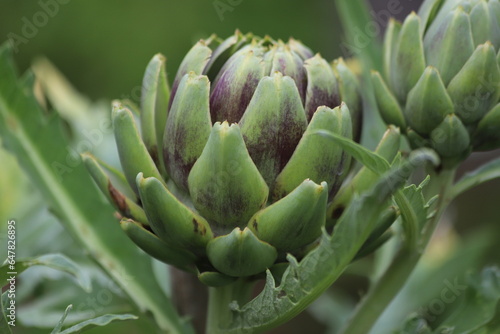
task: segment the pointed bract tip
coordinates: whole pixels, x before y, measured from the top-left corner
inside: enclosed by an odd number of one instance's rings
[[[403,24],[408,23],[406,22],[416,21],[420,22],[421,20],[417,13],[414,11],[412,11],[405,19]]]
[[[139,172],[136,177],[136,182],[137,186],[140,186],[146,179],[144,177],[142,172]]]
[[[279,79],[283,78],[283,73],[282,73],[279,71],[274,71],[273,76],[273,77],[275,80],[279,80]]]
[[[162,53],[158,53],[154,55],[153,58],[154,59],[158,60],[158,61],[163,63],[166,62],[166,55],[165,57]]]
[[[392,24],[401,23],[400,21],[393,17],[390,17],[388,23],[388,24]]]
[[[80,156],[83,161],[90,159],[93,159],[94,158],[92,154],[89,152],[82,152],[84,153],[80,153]]]
[[[123,106],[120,100],[113,100],[111,104],[112,108],[112,110],[119,109],[123,108]]]
[[[390,132],[400,133],[400,127],[393,125],[388,125],[387,128]]]

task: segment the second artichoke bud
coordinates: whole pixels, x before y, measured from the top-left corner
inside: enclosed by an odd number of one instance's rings
[[[384,71],[383,75],[373,71],[372,77],[379,109],[386,123],[397,125],[403,130],[414,147],[428,146],[434,148],[443,159],[445,164],[453,165],[462,160],[472,151],[488,150],[500,147],[500,69],[497,55],[500,47],[500,2],[496,0],[456,1],[445,0],[425,0],[418,14],[411,13],[402,24],[392,20],[387,28],[384,44]]]
[[[122,223],[124,230],[143,250],[162,260],[187,270],[197,269],[202,280],[206,272],[232,277],[256,275],[283,259],[284,253],[297,251],[311,244],[318,238],[325,223],[327,202],[335,195],[349,170],[350,158],[343,150],[315,132],[324,130],[358,140],[360,133],[361,102],[355,77],[341,60],[331,65],[297,41],[281,42],[267,37],[263,39],[238,33],[223,42],[212,38],[198,42],[186,55],[169,91],[162,57],[154,57],[147,69],[141,107],[141,136],[130,111],[117,103],[113,115],[116,139],[124,174],[132,191],[129,197],[118,191],[91,157],[85,157],[94,179],[126,219]]]

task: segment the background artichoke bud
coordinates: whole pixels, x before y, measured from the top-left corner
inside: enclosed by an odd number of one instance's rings
[[[494,108],[500,101],[500,73],[499,60],[500,34],[500,2],[496,0],[468,1],[449,0],[425,0],[418,14],[413,13],[407,17],[403,24],[391,20],[386,32],[384,42],[384,78],[377,72],[371,74],[378,106],[383,119],[389,124],[398,125],[414,147],[430,146],[442,156],[444,165],[453,165],[466,158],[471,151],[500,148],[500,128],[495,116]],[[459,140],[456,145],[451,145],[455,140]]]
[[[341,60],[330,64],[296,40],[291,39],[289,43],[237,33],[222,42],[213,36],[196,44],[182,62],[169,92],[165,72],[165,57],[156,55],[148,66],[144,81],[151,89],[143,91],[140,121],[145,123],[138,127],[131,112],[116,102],[113,111],[114,131],[124,174],[120,177],[128,182],[123,193],[111,190],[111,181],[97,160],[88,158],[86,164],[98,185],[123,216],[122,228],[139,247],[154,257],[188,271],[197,273],[201,281],[213,285],[229,283],[236,277],[257,275],[270,268],[288,252],[303,252],[314,244],[325,224],[328,199],[334,196],[349,171],[350,158],[341,148],[322,136],[316,135],[317,130],[330,131],[351,139],[359,134],[361,107],[357,78]]]
[[[498,130],[500,127],[500,104],[497,104],[479,123],[477,129],[473,137],[475,141],[474,146],[481,150],[485,150],[494,149],[500,146],[500,133]]]

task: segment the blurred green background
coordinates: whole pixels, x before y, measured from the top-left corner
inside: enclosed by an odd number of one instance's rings
[[[200,38],[205,38],[214,33],[222,37],[230,36],[237,27],[243,32],[252,32],[259,35],[269,34],[275,38],[287,39],[292,36],[303,41],[313,49],[330,59],[339,54],[338,46],[342,30],[335,14],[333,1],[324,0],[316,1],[278,0],[274,1],[254,0],[233,1],[239,5],[223,7],[216,1],[186,0],[148,0],[144,1],[118,0],[105,1],[93,0],[84,1],[73,0],[59,6],[59,12],[44,25],[40,27],[38,33],[25,44],[20,44],[16,58],[22,68],[28,67],[34,56],[44,55],[53,61],[78,88],[93,98],[112,98],[127,94],[141,82],[145,65],[155,53],[161,52],[168,57],[168,72],[171,78],[187,50]],[[0,35],[4,40],[10,31],[21,35],[25,18],[36,23],[33,16],[43,8],[35,1],[1,0],[0,5]]]
[[[0,0],[0,43],[12,37],[17,40],[15,59],[21,71],[25,71],[36,57],[43,56],[50,60],[82,94],[94,101],[101,100],[106,104],[113,98],[129,98],[138,101],[144,69],[153,55],[160,52],[167,56],[167,72],[171,81],[183,56],[196,41],[213,33],[225,38],[237,29],[259,35],[270,35],[276,38],[287,39],[291,36],[302,41],[314,51],[331,60],[342,55],[342,29],[333,0],[314,0],[310,1],[292,0],[209,0],[146,0],[142,1],[122,0],[46,0],[40,1]],[[51,251],[60,251],[85,263],[85,256],[74,250],[69,251],[71,241],[51,214],[35,199],[36,195],[25,196],[33,190],[26,178],[21,174],[13,158],[4,152],[0,152],[0,190],[5,191],[0,202],[0,216],[3,225],[5,218],[22,215],[30,216],[29,221],[41,222],[20,247],[20,255],[32,256]],[[447,238],[443,248],[436,248],[436,258],[450,250],[448,243],[452,240],[452,248],[461,245],[457,240],[469,238],[472,234],[486,232],[492,240],[500,238],[500,180],[480,187],[461,197],[448,210],[447,217],[458,229],[458,234],[452,233],[452,239]],[[312,311],[275,332],[303,333],[305,327],[313,332],[324,333],[345,312],[327,296],[314,306]],[[341,290],[332,293],[350,308],[366,285],[366,281],[360,279],[355,266],[352,274],[338,284]],[[500,151],[473,155],[464,165],[459,174],[473,169],[482,163],[500,155]],[[110,333],[110,328],[120,332],[134,333],[140,326],[128,324],[116,324],[104,329],[95,329],[90,333]],[[418,7],[420,1],[400,1],[399,19]],[[499,263],[498,251],[492,248],[478,261],[485,264]],[[387,1],[372,1],[374,13],[383,21]],[[26,293],[41,294],[52,287],[31,285]],[[126,301],[116,298],[120,302],[115,311],[130,311]],[[56,247],[49,242],[55,237],[65,241]],[[17,333],[37,333],[20,327]],[[325,310],[337,312],[337,316],[329,317]],[[46,7],[49,3],[58,5]]]

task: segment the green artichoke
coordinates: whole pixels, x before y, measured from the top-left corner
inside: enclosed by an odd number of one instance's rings
[[[291,40],[287,43],[238,33],[222,42],[213,37],[198,42],[187,54],[180,66],[170,90],[166,76],[164,56],[156,55],[148,65],[144,79],[140,116],[140,128],[136,126],[134,113],[122,103],[115,102],[112,114],[114,130],[123,174],[87,154],[83,160],[97,184],[122,216],[121,226],[133,241],[147,253],[167,263],[198,274],[201,280],[210,285],[222,284],[234,278],[259,274],[285,258],[286,252],[300,252],[319,237],[326,218],[327,203],[336,193],[349,170],[350,157],[326,138],[315,134],[319,130],[326,130],[352,139],[358,137],[361,111],[356,78],[341,60],[331,65],[297,41]],[[349,111],[344,100],[353,106]]]
[[[413,147],[431,147],[438,152],[446,164],[453,165],[461,161],[473,151],[489,150],[500,147],[500,73],[498,52],[500,44],[500,2],[496,0],[425,0],[417,14],[413,13],[406,18],[403,24],[392,19],[387,29],[384,42],[384,76],[374,71],[372,77],[378,106],[383,118],[387,123],[399,126],[406,135]]]

